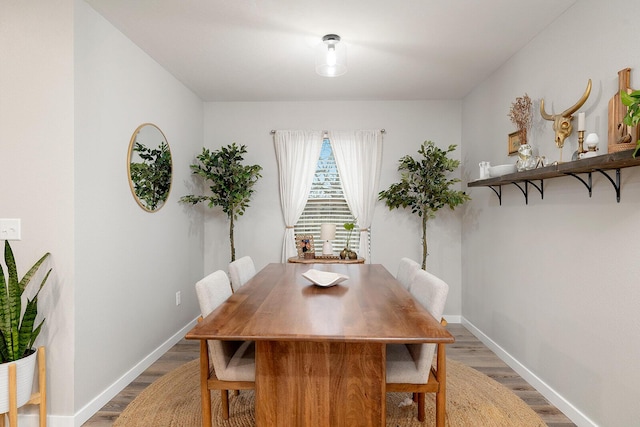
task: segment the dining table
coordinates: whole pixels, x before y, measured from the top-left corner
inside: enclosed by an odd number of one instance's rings
[[[444,347],[455,339],[446,328],[415,300],[382,264],[326,264],[270,263],[187,333],[186,339],[209,340],[234,340],[255,341],[255,426],[384,426],[386,422],[386,344],[435,343],[439,345],[437,365],[446,363]],[[315,284],[302,274],[328,272],[348,277],[339,283],[327,286]],[[441,403],[444,409],[445,378],[441,378]],[[444,411],[440,412],[436,425],[444,426]],[[203,426],[211,425],[211,417],[203,422]]]

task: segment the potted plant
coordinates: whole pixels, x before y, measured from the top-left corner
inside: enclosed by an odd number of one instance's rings
[[[31,397],[31,389],[37,353],[32,347],[43,326],[44,319],[36,326],[38,296],[51,272],[51,268],[46,274],[32,299],[27,299],[25,308],[22,307],[22,295],[37,271],[50,254],[46,253],[33,265],[23,277],[19,280],[14,256],[9,241],[6,240],[4,253],[5,265],[0,268],[0,384],[8,384],[8,364],[17,363],[18,389],[17,407],[23,406]],[[0,413],[8,412],[9,404],[8,388],[5,393],[0,395]],[[24,376],[26,380],[19,380]],[[5,276],[5,267],[8,272]]]
[[[401,174],[401,181],[393,184],[387,190],[379,192],[379,200],[384,201],[391,211],[395,208],[410,208],[412,213],[417,215],[421,218],[422,226],[422,269],[426,269],[426,258],[428,254],[427,236],[426,231],[428,218],[435,218],[435,213],[444,206],[448,206],[453,209],[471,198],[463,191],[449,189],[452,185],[460,180],[456,178],[450,179],[446,177],[447,173],[455,170],[461,161],[448,158],[447,153],[455,150],[456,145],[449,145],[447,150],[440,149],[431,141],[425,141],[417,152],[423,157],[417,160],[408,155],[401,158],[398,170]]]
[[[211,195],[189,195],[181,197],[180,202],[195,204],[204,201],[208,201],[208,207],[220,206],[229,220],[229,232],[231,256],[231,262],[235,261],[234,228],[234,223],[245,211],[249,204],[250,199],[254,191],[254,185],[260,177],[261,165],[242,165],[243,156],[247,151],[245,145],[238,146],[234,143],[214,151],[204,148],[201,154],[197,157],[198,163],[190,165],[193,174],[200,176],[205,182],[209,183]]]
[[[345,248],[340,252],[340,259],[357,259],[357,252],[350,250],[350,241],[351,235],[355,227],[357,219],[352,222],[344,223],[343,225],[344,229],[348,231]]]
[[[620,90],[620,99],[623,104],[628,107],[627,112],[623,120],[624,125],[635,127],[640,123],[640,90],[632,91],[630,94],[623,90]],[[640,149],[640,139],[636,143],[636,147],[633,153],[634,159]]]

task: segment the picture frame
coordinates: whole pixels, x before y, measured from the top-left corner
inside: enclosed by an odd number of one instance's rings
[[[299,259],[300,258],[304,258],[305,253],[311,253],[315,254],[314,239],[313,235],[296,235],[296,246]]]
[[[522,131],[519,131],[521,130],[510,133],[508,136],[508,155],[511,156],[517,154],[521,143],[521,135]]]

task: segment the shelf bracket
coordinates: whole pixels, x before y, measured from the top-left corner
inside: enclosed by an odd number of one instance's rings
[[[512,182],[512,184],[519,188],[520,190],[523,194],[525,198],[525,204],[529,205],[528,204],[528,187],[530,183],[534,188],[538,190],[541,195],[542,200],[543,198],[543,180],[540,180],[540,185],[539,187],[533,182],[529,180],[525,180],[524,183],[525,183],[524,188],[516,182]]]
[[[620,181],[620,170],[618,167],[616,170],[616,179],[614,183],[614,181],[610,176],[601,169],[597,169],[595,170],[599,172],[606,177],[613,186],[616,192],[616,196],[618,204],[620,201],[621,190]]]
[[[501,207],[501,199],[502,193],[501,195],[502,186],[500,185],[496,187],[498,187],[498,191],[494,186],[489,186],[490,189],[494,191],[494,192],[497,196],[499,200],[499,204]]]
[[[565,174],[573,177],[577,179],[584,184],[587,189],[588,189],[589,197],[592,197],[592,173],[588,171],[588,183],[584,180],[578,175],[574,173],[570,172]]]

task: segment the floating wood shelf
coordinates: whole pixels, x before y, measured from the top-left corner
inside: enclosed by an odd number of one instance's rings
[[[620,169],[629,167],[640,166],[640,155],[637,159],[632,156],[633,150],[605,154],[590,158],[563,163],[525,171],[508,174],[498,177],[474,181],[467,183],[467,187],[490,187],[497,196],[501,206],[502,196],[502,186],[512,184],[519,188],[524,196],[526,205],[528,203],[529,189],[533,186],[540,194],[542,200],[544,197],[544,180],[564,176],[572,176],[580,181],[587,189],[591,198],[592,192],[592,172],[598,172],[605,176],[614,188],[618,203],[620,199]],[[606,171],[615,171],[613,177]]]

